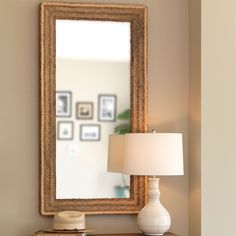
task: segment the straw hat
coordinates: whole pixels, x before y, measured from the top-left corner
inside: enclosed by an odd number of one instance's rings
[[[76,211],[63,211],[55,213],[54,217],[53,228],[55,230],[85,230],[85,217],[83,213]]]

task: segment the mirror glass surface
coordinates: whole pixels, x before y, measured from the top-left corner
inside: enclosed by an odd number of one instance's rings
[[[130,42],[131,35],[130,22],[73,20],[67,20],[57,19],[56,22],[56,199],[69,199],[78,198],[82,199],[101,198],[130,198],[129,190],[130,180],[129,176],[124,176],[120,173],[112,173],[107,171],[108,146],[108,135],[122,132],[121,128],[129,129],[130,119],[130,53],[131,49]]]

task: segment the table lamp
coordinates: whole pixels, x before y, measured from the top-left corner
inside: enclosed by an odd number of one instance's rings
[[[155,176],[168,176],[183,175],[183,155],[182,134],[178,133],[158,133],[155,132],[151,133],[132,133],[123,135],[122,146],[119,146],[119,151],[120,155],[116,155],[116,159],[118,156],[123,162],[123,173],[131,175],[149,176],[148,181],[148,202],[140,212],[137,218],[137,223],[140,230],[147,235],[162,235],[169,230],[171,223],[171,219],[169,213],[163,206],[160,201],[159,179]],[[121,147],[123,151],[120,153]],[[114,137],[113,139],[113,146],[114,144]],[[118,138],[121,139],[122,135]]]

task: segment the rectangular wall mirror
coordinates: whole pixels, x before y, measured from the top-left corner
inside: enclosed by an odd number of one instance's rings
[[[40,100],[41,112],[40,197],[40,212],[44,215],[52,215],[55,211],[68,210],[77,210],[89,214],[122,214],[137,213],[143,206],[146,200],[146,179],[142,177],[125,176],[121,173],[107,172],[108,144],[108,138],[110,134],[132,132],[146,132],[147,127],[147,11],[145,6],[90,4],[62,3],[51,3],[43,2],[40,8],[40,46],[41,80]]]

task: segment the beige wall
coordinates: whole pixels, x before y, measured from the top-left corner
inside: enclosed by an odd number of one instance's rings
[[[189,85],[189,235],[194,236],[201,236],[201,106],[200,102],[201,90],[201,0],[190,0],[189,3],[189,59],[189,68],[190,72]]]
[[[0,207],[1,211],[0,218],[1,234],[5,236],[22,236],[29,235],[36,230],[51,226],[52,219],[40,216],[38,212],[39,166],[39,101],[38,97],[39,93],[38,11],[39,0],[1,0],[0,19],[1,38],[0,49],[1,53],[0,60],[1,64],[0,77],[0,96],[1,118],[0,128],[1,132],[0,139],[0,184],[1,188],[0,199]],[[185,154],[185,177],[166,177],[161,179],[162,200],[172,215],[173,225],[172,230],[183,236],[187,236],[188,226],[188,173],[187,169],[188,125],[188,0],[161,0],[157,1],[151,0],[97,0],[96,2],[138,3],[148,5],[149,11],[149,128],[155,128],[160,132],[175,132],[180,131],[184,133]],[[87,217],[88,226],[96,229],[100,232],[131,232],[137,230],[134,216],[124,216],[95,216]]]
[[[236,141],[236,101],[235,97],[236,93],[236,88],[235,84],[236,72],[235,68],[236,64],[236,43],[235,39],[236,33],[235,21],[236,17],[236,4],[235,0],[203,0],[202,4],[202,99],[201,103],[202,109],[202,144],[201,159],[202,181],[202,191],[201,195],[202,205],[202,236],[223,235],[236,235],[236,154],[235,147]]]

